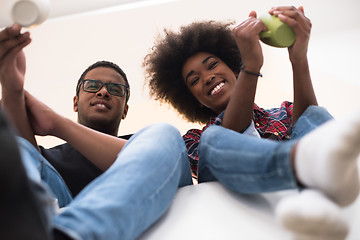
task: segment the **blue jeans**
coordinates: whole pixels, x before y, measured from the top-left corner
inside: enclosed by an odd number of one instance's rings
[[[246,193],[258,193],[298,188],[291,164],[290,158],[291,150],[300,138],[324,123],[333,118],[325,109],[317,106],[310,106],[295,123],[290,141],[281,142],[265,139],[260,139],[245,135],[239,133],[222,127],[214,125],[205,130],[201,137],[199,145],[199,182],[204,182],[217,180],[227,187],[237,192]]]
[[[22,161],[26,170],[28,176],[32,182],[40,184],[47,189],[51,198],[56,199],[57,203],[60,207],[64,207],[72,201],[72,197],[70,192],[67,186],[62,178],[52,165],[41,155],[37,149],[25,139],[18,137],[17,139],[22,158]]]
[[[162,215],[168,208],[176,192],[178,187],[192,184],[191,175],[184,142],[178,130],[167,124],[156,124],[142,130],[133,136],[124,147],[111,167],[81,191],[59,215],[53,216],[52,223],[53,227],[64,232],[75,239],[135,239]],[[31,171],[31,167],[25,167]]]

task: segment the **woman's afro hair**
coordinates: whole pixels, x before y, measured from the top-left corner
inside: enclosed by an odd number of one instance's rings
[[[182,76],[182,69],[184,64],[188,58],[199,52],[205,52],[213,54],[218,57],[223,61],[231,68],[235,75],[238,75],[241,65],[241,56],[235,41],[230,27],[232,23],[227,23],[212,21],[203,21],[201,22],[195,22],[189,25],[181,27],[179,32],[170,31],[165,29],[163,37],[158,39],[148,55],[145,57],[143,65],[146,73],[146,82],[149,86],[150,94],[154,99],[162,102],[171,104],[178,112],[191,122],[206,123],[215,113],[210,109],[201,105],[188,89]]]

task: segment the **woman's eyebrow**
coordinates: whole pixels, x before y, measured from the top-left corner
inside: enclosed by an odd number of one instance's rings
[[[185,80],[186,83],[188,79],[188,77],[190,77],[193,73],[194,75],[194,71],[192,70],[186,75]]]
[[[207,57],[200,63],[205,64],[209,59],[213,58],[217,58],[214,56],[209,56]],[[185,80],[186,83],[188,79],[188,77],[190,77],[193,73],[194,75],[194,71],[192,70],[186,75]]]
[[[213,58],[217,58],[214,56],[209,56],[205,58],[202,62],[202,64],[206,63],[209,59]]]

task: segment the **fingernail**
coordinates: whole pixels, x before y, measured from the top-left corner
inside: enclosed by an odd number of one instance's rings
[[[14,30],[20,30],[21,26],[17,24],[14,24],[10,27]]]

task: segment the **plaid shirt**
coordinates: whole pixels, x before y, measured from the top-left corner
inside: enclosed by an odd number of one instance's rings
[[[261,108],[254,104],[253,117],[254,124],[256,129],[259,133],[261,137],[274,140],[279,141],[290,139],[291,131],[291,120],[293,105],[291,102],[284,101],[279,108],[274,108],[265,110]],[[199,159],[198,152],[197,148],[199,143],[202,132],[206,130],[211,124],[221,125],[223,113],[216,117],[212,117],[209,122],[202,130],[196,129],[192,129],[187,132],[183,137],[187,148],[188,153],[188,157],[191,167],[193,177],[197,179],[198,169],[198,163]]]

